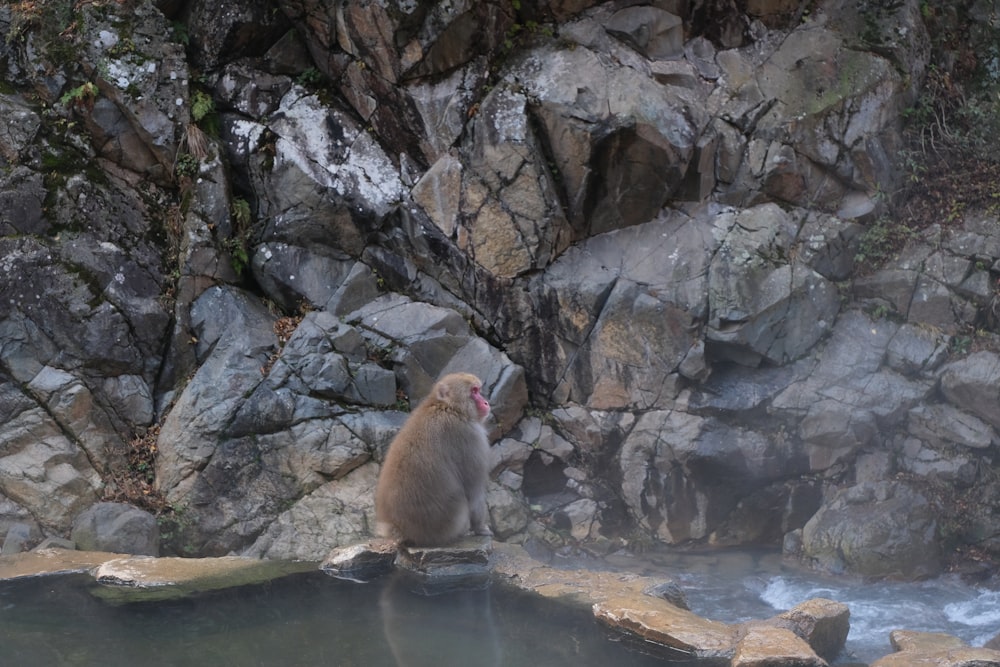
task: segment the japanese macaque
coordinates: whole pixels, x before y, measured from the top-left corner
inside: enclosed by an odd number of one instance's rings
[[[429,394],[412,413],[390,445],[379,477],[376,494],[376,532],[381,536],[416,546],[439,546],[454,541],[471,530],[478,535],[490,535],[485,493],[491,463],[487,435],[483,423],[490,412],[490,405],[481,392],[481,381],[472,374],[458,373],[445,376],[436,383]]]

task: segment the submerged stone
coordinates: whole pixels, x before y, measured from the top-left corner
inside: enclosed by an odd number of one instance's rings
[[[200,592],[265,582],[291,574],[315,570],[315,563],[301,561],[272,561],[232,556],[213,558],[159,558],[137,556],[109,560],[99,565],[93,573],[98,583],[104,585],[90,591],[96,596],[112,602],[129,602],[174,599]]]

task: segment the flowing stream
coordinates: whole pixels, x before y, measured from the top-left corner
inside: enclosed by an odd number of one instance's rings
[[[810,598],[823,597],[847,604],[851,613],[851,627],[844,653],[836,664],[869,663],[894,651],[889,642],[889,633],[895,629],[942,632],[957,636],[973,646],[980,646],[1000,632],[1000,591],[965,584],[958,576],[949,575],[922,582],[873,582],[850,576],[826,576],[785,562],[777,551],[733,551],[687,552],[669,551],[610,559],[614,566],[653,576],[669,576],[681,586],[693,611],[705,617],[729,623],[771,617]]]

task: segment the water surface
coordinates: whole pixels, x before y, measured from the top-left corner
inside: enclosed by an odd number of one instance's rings
[[[855,576],[829,576],[809,570],[784,560],[777,550],[737,550],[693,552],[673,550],[660,550],[638,556],[615,557],[609,560],[615,566],[651,576],[670,576],[684,591],[692,611],[711,619],[729,623],[768,618],[811,598],[822,597],[847,604],[851,613],[851,627],[844,652],[836,663],[862,662],[869,663],[892,652],[888,633],[896,629],[946,633],[959,637],[973,646],[980,646],[1000,632],[1000,591],[967,584],[957,576],[949,575],[922,582],[872,582]]]
[[[341,581],[318,572],[285,577],[266,584],[213,592],[180,600],[118,604],[102,601],[88,591],[97,584],[87,575],[46,576],[0,582],[0,654],[4,665],[136,667],[364,666],[426,665],[435,667],[516,666],[586,666],[647,667],[665,664],[613,640],[586,610],[571,610],[564,605],[504,587],[484,584],[431,596],[412,592],[407,579],[391,576],[366,584]]]

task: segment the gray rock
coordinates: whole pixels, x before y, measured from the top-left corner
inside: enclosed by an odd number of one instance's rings
[[[683,23],[680,17],[655,7],[628,7],[614,13],[605,25],[605,29],[611,34],[624,40],[651,60],[672,58],[683,54]]]
[[[370,537],[368,526],[374,526],[374,492],[378,470],[376,465],[370,463],[362,466],[341,480],[324,484],[296,502],[288,509],[266,524],[266,528],[245,551],[244,555],[259,558],[321,561],[334,547],[362,541]]]
[[[904,323],[898,330],[891,340],[887,349],[886,363],[891,368],[905,375],[913,375],[937,369],[947,359],[947,345],[945,340],[942,336],[927,328]]]
[[[917,406],[910,410],[908,416],[908,430],[910,434],[932,444],[939,445],[951,444],[974,449],[985,449],[994,444],[1000,444],[1000,438],[991,426],[978,418],[947,404],[929,404]]]
[[[490,519],[490,524],[496,538],[502,540],[510,538],[523,532],[531,520],[532,516],[526,501],[517,491],[517,490],[501,483],[491,483],[487,486],[487,503]]]
[[[21,165],[0,176],[0,231],[3,235],[24,234],[45,234],[50,230],[50,224],[43,215],[43,206],[45,195],[42,175],[31,171]],[[15,119],[20,115],[10,107],[7,96],[0,96],[0,108],[4,107]],[[4,145],[4,137],[0,136],[0,153],[5,153],[17,147]]]
[[[839,298],[833,284],[814,271],[785,262],[797,233],[792,219],[776,205],[763,205],[734,214],[733,226],[712,262],[709,277],[709,326],[705,335],[719,355],[745,365],[756,366],[764,359],[777,365],[793,361],[803,355],[831,330],[840,308]]]
[[[87,508],[74,519],[71,537],[79,550],[102,551],[117,553],[154,556],[159,555],[159,530],[156,518],[152,514],[133,506],[121,503],[99,502]]]
[[[47,549],[60,549],[72,551],[77,549],[75,542],[64,538],[56,537],[48,537],[39,542],[34,548],[35,551],[39,551]]]
[[[274,317],[258,302],[245,293],[234,289],[212,288],[200,297],[192,309],[192,318],[198,337],[197,351],[204,361],[167,416],[158,437],[157,486],[169,497],[180,500],[214,453],[242,404],[244,394],[250,394],[263,379],[261,371],[277,343],[273,328]],[[241,387],[240,393],[233,394],[233,387]]]
[[[937,540],[937,512],[921,493],[901,482],[885,481],[855,486],[839,491],[804,526],[802,536],[802,552],[805,559],[821,569],[833,572],[848,572],[864,576],[916,579],[938,575],[942,569],[940,546]]]
[[[985,351],[975,353],[965,358],[951,362],[942,367],[940,374],[942,392],[949,403],[982,419],[996,428],[1000,428],[1000,355]]]
[[[0,554],[7,555],[18,553],[29,550],[33,538],[31,525],[24,523],[15,523],[8,527],[0,550]]]
[[[293,312],[306,303],[310,308],[323,306],[332,298],[354,266],[354,261],[330,250],[323,254],[313,250],[278,242],[260,244],[254,252],[251,265],[254,276],[264,291],[284,307],[286,311]]]

